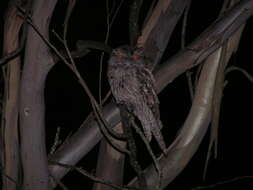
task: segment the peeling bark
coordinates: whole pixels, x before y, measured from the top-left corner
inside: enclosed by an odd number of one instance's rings
[[[19,156],[19,147],[18,124],[18,97],[19,93],[20,71],[20,58],[19,56],[6,63],[9,64],[2,69],[5,74],[5,80],[4,101],[2,119],[2,129],[1,133],[3,141],[3,146],[2,148],[3,152],[2,159],[4,176],[3,179],[3,189],[10,190],[15,190],[18,188],[19,178],[18,174],[20,169]],[[18,12],[15,6],[16,2],[15,0],[9,2],[9,6],[6,11],[5,18],[4,33],[3,52],[3,56],[7,55],[15,50],[19,47],[19,34],[23,21],[18,15]]]

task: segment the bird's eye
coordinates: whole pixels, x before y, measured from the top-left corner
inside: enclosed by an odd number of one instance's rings
[[[141,57],[136,55],[131,57],[133,58],[131,59],[135,60],[139,60]]]
[[[116,55],[116,58],[121,59],[125,58],[124,57],[123,55]]]

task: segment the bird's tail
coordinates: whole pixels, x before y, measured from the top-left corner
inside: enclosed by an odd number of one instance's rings
[[[134,113],[141,123],[143,128],[144,134],[149,142],[150,142],[152,138],[152,133],[163,152],[165,151],[166,147],[163,136],[162,136],[161,132],[162,124],[159,118],[155,118],[155,117],[152,111],[147,105],[148,104],[141,104],[143,105],[139,105],[139,107],[135,109],[135,113]]]

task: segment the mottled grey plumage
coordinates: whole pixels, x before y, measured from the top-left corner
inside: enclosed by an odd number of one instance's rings
[[[144,133],[149,142],[151,141],[152,133],[163,152],[166,148],[163,137],[161,133],[162,124],[160,120],[159,105],[159,101],[156,93],[154,89],[154,79],[152,73],[147,68],[145,64],[145,58],[141,55],[141,51],[137,50],[132,53],[127,46],[125,46],[118,48],[114,49],[108,63],[108,70],[107,74],[112,93],[117,103],[125,106],[129,112],[136,116],[139,120],[143,128]]]

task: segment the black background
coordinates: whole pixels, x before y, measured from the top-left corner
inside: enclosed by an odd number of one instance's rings
[[[221,110],[221,115],[219,133],[218,158],[210,160],[206,181],[202,181],[203,170],[207,153],[207,149],[209,141],[209,134],[208,132],[199,149],[183,172],[168,186],[168,189],[190,190],[196,186],[210,184],[240,176],[253,176],[252,167],[252,130],[253,84],[248,81],[241,73],[234,71],[226,76],[227,84],[225,88]],[[57,127],[61,127],[60,139],[64,140],[70,134],[75,132],[91,110],[91,106],[88,97],[77,81],[75,77],[63,63],[58,63],[53,69],[48,76],[45,90],[46,104],[46,119],[47,141],[48,151],[52,145]],[[93,40],[103,42],[105,39],[107,26],[106,21],[106,0],[91,0],[83,1],[79,0],[76,5],[69,24],[68,41],[70,49],[74,47],[77,40]],[[190,108],[190,99],[185,75],[181,75],[172,83],[168,86],[159,94],[161,113],[161,118],[164,125],[164,134],[166,137],[167,145],[172,142],[179,128],[182,126]],[[195,38],[216,19],[223,1],[217,0],[193,0],[189,14],[186,37],[186,43],[191,42]],[[82,75],[88,84],[95,97],[98,98],[98,88],[99,62],[101,52],[95,50],[83,58],[75,60]],[[253,21],[251,17],[247,23],[237,54],[232,57],[230,61],[230,65],[238,66],[252,73],[252,49],[251,45],[253,41]],[[124,0],[119,12],[110,30],[110,34],[108,44],[112,47],[128,43],[128,14],[130,1]],[[63,0],[58,3],[52,19],[50,30],[50,36],[52,43],[59,48],[60,44],[56,39],[51,31],[54,30],[61,35],[63,30],[64,12],[67,5],[67,1]],[[90,181],[75,172],[71,172],[62,181],[71,189],[83,189],[83,187],[91,187]],[[174,32],[163,59],[164,60],[178,52],[180,49],[180,32],[182,23],[180,20]],[[253,179],[246,178],[224,185],[217,186],[212,189],[229,189],[232,187],[236,189],[253,189]],[[85,158],[78,164],[93,173],[94,171],[97,155],[98,146]],[[103,96],[109,89],[105,75],[107,55],[105,55],[103,65]],[[150,4],[151,0],[145,0],[141,17],[142,21]],[[143,166],[145,166],[149,160],[146,153],[139,154],[139,160],[144,161]],[[1,1],[0,6],[1,16],[6,7],[6,1]],[[127,168],[126,181],[134,174],[132,170]],[[4,18],[2,15],[1,18],[0,28],[2,35]],[[120,0],[115,0],[116,6],[118,6]],[[109,0],[110,8],[114,1]],[[140,144],[140,152],[144,149]],[[157,148],[156,144],[152,143],[153,147]]]

